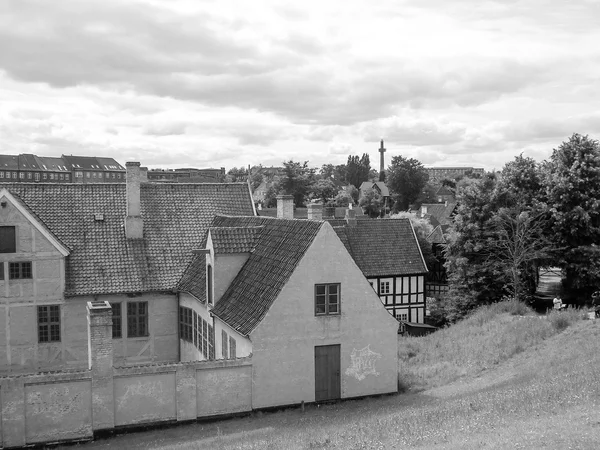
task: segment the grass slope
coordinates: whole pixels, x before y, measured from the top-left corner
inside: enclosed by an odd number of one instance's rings
[[[480,310],[470,318],[454,326],[423,338],[400,338],[401,374],[409,389],[407,394],[307,407],[305,414],[296,409],[275,413],[256,413],[249,417],[125,435],[84,445],[85,450],[98,448],[201,449],[391,449],[398,448],[450,449],[510,448],[591,449],[600,448],[600,321],[582,321],[580,311],[540,318],[523,309],[524,315],[512,315],[520,305],[502,304]]]

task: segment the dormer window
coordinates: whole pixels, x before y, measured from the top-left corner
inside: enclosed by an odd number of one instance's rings
[[[207,280],[207,300],[208,304],[212,305],[213,303],[213,270],[211,265],[207,263],[207,274],[206,272]]]

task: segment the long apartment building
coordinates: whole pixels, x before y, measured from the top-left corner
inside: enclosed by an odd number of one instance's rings
[[[112,158],[65,155],[58,157],[47,157],[30,154],[20,154],[18,155],[0,155],[0,182],[36,182],[67,183],[104,183],[125,182],[125,168]]]
[[[208,168],[204,169],[192,168],[162,169],[152,169],[148,171],[148,181],[169,181],[178,182],[196,179],[206,179],[206,181],[221,181],[225,176],[225,167],[219,168]]]
[[[484,175],[484,168],[464,167],[428,167],[424,169],[428,175],[430,180],[441,180],[445,178],[453,178],[470,173]]]

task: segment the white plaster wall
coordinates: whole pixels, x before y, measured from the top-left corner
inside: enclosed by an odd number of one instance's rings
[[[261,323],[250,335],[253,345],[253,408],[299,403],[303,401],[310,402],[315,400],[314,346],[341,344],[341,394],[343,398],[393,392],[397,391],[397,322],[385,309],[380,300],[329,224],[325,223],[295,271]],[[315,317],[314,306],[314,284],[319,283],[341,283],[341,315]],[[360,359],[361,350],[365,354],[370,354],[364,362],[374,370],[365,370],[355,363]]]

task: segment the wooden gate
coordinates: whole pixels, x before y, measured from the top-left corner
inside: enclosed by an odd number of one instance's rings
[[[340,385],[340,344],[337,345],[315,346],[315,401],[320,401],[338,399],[341,397]]]

